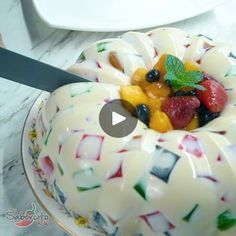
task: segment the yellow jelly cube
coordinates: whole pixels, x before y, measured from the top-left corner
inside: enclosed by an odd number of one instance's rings
[[[149,124],[150,128],[162,133],[164,133],[173,130],[173,127],[169,118],[166,113],[163,112],[159,110],[156,110],[152,116]]]
[[[197,114],[195,114],[195,115],[188,125],[186,126],[186,130],[189,131],[196,129],[199,127],[199,118]]]
[[[132,104],[135,107],[140,104],[144,104],[148,105],[148,99],[146,95],[140,87],[136,85],[130,85],[126,86],[121,86],[120,93],[121,99],[125,100]]]
[[[190,60],[186,60],[184,63],[184,64],[186,71],[201,71],[200,67],[199,66],[196,62]]]

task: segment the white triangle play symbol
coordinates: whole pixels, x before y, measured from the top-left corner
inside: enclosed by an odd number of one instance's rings
[[[112,124],[113,126],[126,120],[126,117],[123,116],[115,112],[112,112]]]

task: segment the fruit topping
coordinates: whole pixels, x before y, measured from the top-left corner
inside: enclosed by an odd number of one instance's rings
[[[199,66],[196,62],[188,60],[186,62],[185,60],[184,66],[186,71],[200,71],[200,67]]]
[[[208,79],[203,81],[202,80],[201,84],[204,88],[205,86],[205,91],[202,91],[198,90],[197,92],[197,96],[202,103],[212,112],[221,112],[224,108],[227,102],[228,97],[224,88],[218,81],[212,79]]]
[[[151,83],[154,82],[156,82],[160,80],[160,71],[156,69],[151,69],[146,75],[146,80]]]
[[[165,99],[163,98],[149,98],[148,101],[148,106],[150,110],[150,113],[153,114],[157,109],[160,110],[161,108],[162,103],[166,102],[165,101]]]
[[[150,113],[149,108],[148,106],[144,104],[141,104],[136,107],[136,112],[137,116],[139,119],[140,120],[148,126],[149,126],[150,118]]]
[[[199,127],[202,127],[203,126],[214,119],[218,117],[219,117],[220,113],[221,112],[212,112],[209,110],[202,104],[201,105],[197,110],[198,115],[199,119]]]
[[[193,118],[197,108],[200,106],[200,102],[197,97],[189,96],[182,96],[177,97],[172,97],[168,99],[165,103],[163,107],[163,111],[168,115],[174,128],[179,129],[186,127],[188,124],[192,119]]]
[[[199,71],[186,71],[183,62],[176,57],[171,55],[167,55],[165,64],[167,72],[165,76],[165,80],[166,82],[167,80],[175,92],[176,91],[186,87],[190,87],[195,88],[199,90],[204,90],[204,87],[198,84],[198,83],[202,81],[203,77],[202,73]]]
[[[164,81],[164,77],[166,73],[166,68],[165,64],[167,56],[167,54],[163,54],[158,61],[154,66],[154,69],[158,69],[156,70],[160,71],[161,81]]]
[[[197,94],[196,90],[184,91],[181,90],[177,91],[175,94],[174,92],[174,96],[196,96]]]
[[[224,108],[228,99],[227,94],[223,86],[216,80],[209,75],[202,72],[201,68],[196,62],[188,60],[183,63],[183,62],[176,57],[168,54],[163,54],[153,68],[149,71],[145,68],[138,68],[131,77],[131,85],[126,86],[122,86],[120,92],[121,98],[132,104],[136,109],[136,116],[144,123],[151,128],[162,133],[175,129],[183,129],[189,131],[196,129],[206,124],[220,115],[220,113]]]
[[[151,83],[143,89],[145,90],[145,91],[148,97],[152,98],[161,97],[168,97],[171,92],[171,88],[167,85],[165,83],[157,82],[153,82],[155,83]]]
[[[196,112],[193,118],[190,122],[186,127],[186,130],[189,131],[196,129],[199,127],[199,117],[197,113]]]
[[[139,68],[137,69],[136,69],[131,78],[131,83],[132,85],[136,85],[141,86],[141,83],[145,80],[146,82],[145,77],[148,71],[146,68]]]
[[[149,125],[150,128],[162,133],[164,133],[173,130],[173,127],[169,118],[166,113],[163,112],[159,110],[156,110],[152,116],[151,115],[151,119]]]
[[[131,85],[127,86],[122,86],[120,91],[121,99],[125,100],[131,104],[135,107],[138,105],[143,104],[148,104],[148,99],[146,95],[140,87],[135,85]]]

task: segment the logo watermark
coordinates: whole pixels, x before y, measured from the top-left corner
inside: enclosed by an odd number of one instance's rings
[[[23,211],[15,209],[10,209],[5,212],[4,215],[6,219],[14,223],[16,227],[22,228],[26,228],[29,227],[35,223],[40,226],[45,227],[48,225],[49,219],[48,215],[42,212],[36,212],[36,205],[37,204],[33,203],[31,204],[31,208],[25,211]]]

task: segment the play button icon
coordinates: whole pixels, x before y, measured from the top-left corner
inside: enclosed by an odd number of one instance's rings
[[[108,135],[116,138],[120,138],[124,137],[128,135],[135,129],[137,122],[137,118],[134,116],[135,112],[135,108],[128,102],[124,100],[119,99],[115,99],[110,101],[103,106],[101,110],[99,115],[99,119],[100,125],[104,132],[108,134]]]
[[[112,124],[113,126],[120,123],[121,122],[122,122],[126,120],[126,117],[123,116],[115,112],[112,112]]]

